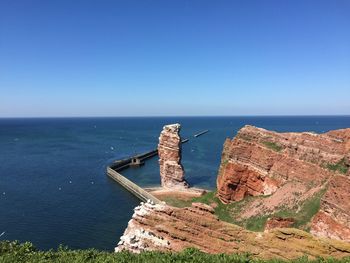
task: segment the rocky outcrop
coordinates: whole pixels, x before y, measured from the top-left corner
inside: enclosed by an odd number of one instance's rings
[[[250,167],[236,163],[231,162],[227,162],[221,176],[218,180],[219,198],[225,203],[232,201],[239,201],[243,199],[246,195],[254,196],[261,195],[269,195],[275,192],[278,187],[279,183],[278,181],[274,179],[264,175],[257,170],[253,169],[250,169]]]
[[[179,251],[189,247],[194,247],[208,253],[246,253],[248,252],[257,258],[268,259],[272,258],[291,259],[297,258],[305,255],[310,258],[321,257],[333,257],[338,258],[346,256],[350,256],[350,244],[334,240],[316,238],[305,232],[295,229],[275,229],[265,233],[250,232],[238,226],[221,221],[215,216],[213,208],[207,205],[199,203],[193,203],[192,207],[180,208],[171,207],[164,204],[153,204],[149,202],[136,207],[133,215],[128,225],[115,250],[117,252],[124,250],[128,250],[137,253],[143,251]]]
[[[181,139],[179,135],[180,129],[180,124],[173,124],[164,126],[159,138],[158,150],[160,170],[161,183],[162,187],[167,188],[187,188],[188,185],[184,178],[184,171],[183,167],[181,163]]]
[[[288,228],[292,226],[294,222],[294,219],[292,218],[286,218],[276,217],[272,217],[267,220],[265,227],[265,231],[268,231],[272,229],[279,228]]]
[[[314,235],[350,241],[350,206],[348,202],[350,195],[349,191],[350,187],[350,129],[335,130],[322,134],[317,134],[308,132],[296,133],[279,133],[251,126],[244,126],[233,140],[225,140],[217,181],[218,197],[224,203],[228,203],[242,200],[247,196],[270,196],[256,202],[241,212],[241,216],[247,218],[258,215],[264,211],[272,214],[277,208],[283,207],[287,209],[297,206],[304,201],[317,196],[321,196],[320,210],[314,217],[309,227]]]

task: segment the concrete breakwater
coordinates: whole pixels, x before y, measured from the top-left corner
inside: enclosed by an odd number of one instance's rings
[[[151,194],[119,173],[121,171],[130,167],[135,167],[139,166],[144,165],[144,161],[157,155],[158,155],[158,149],[154,149],[145,153],[136,155],[129,158],[124,159],[115,161],[107,167],[107,175],[118,183],[141,200],[144,201],[150,200],[157,204],[161,203],[161,201]],[[188,139],[182,141],[182,143],[187,142]]]
[[[155,197],[151,194],[142,188],[126,178],[119,173],[115,170],[109,167],[107,167],[107,173],[109,177],[110,177],[121,185],[127,190],[129,191],[141,200],[144,201],[150,200],[156,204],[160,204],[162,201]]]
[[[132,157],[120,160],[118,160],[112,163],[109,167],[115,170],[120,171],[124,169],[128,168],[131,166],[139,166],[143,165],[145,160],[157,155],[158,153],[157,149],[150,151],[145,153],[133,156]]]
[[[202,131],[194,135],[194,137],[198,137],[208,132],[209,132],[209,130],[206,130]]]
[[[111,165],[107,167],[107,175],[111,178],[117,182],[127,190],[143,201],[151,200],[155,203],[161,203],[161,201],[145,190],[125,177],[118,172],[133,166],[135,167],[143,165],[145,160],[153,157],[158,154],[158,150],[156,149],[151,151],[124,159],[115,161]]]

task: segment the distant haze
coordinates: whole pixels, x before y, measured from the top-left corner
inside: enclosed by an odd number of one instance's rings
[[[342,0],[230,1],[163,1],[73,1],[63,0],[51,1],[1,0],[0,5],[0,117],[93,116],[245,115],[317,115],[350,114],[350,1]]]

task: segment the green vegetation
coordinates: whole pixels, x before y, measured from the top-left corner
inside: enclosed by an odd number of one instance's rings
[[[192,199],[192,202],[199,202],[204,203],[210,205],[214,205],[215,209],[215,213],[220,220],[235,224],[243,227],[249,230],[254,231],[262,231],[265,225],[267,217],[256,217],[241,221],[236,220],[233,215],[239,214],[243,207],[257,198],[249,196],[240,201],[229,204],[223,204],[216,196],[216,192],[214,191],[206,194],[200,197]]]
[[[237,137],[240,139],[247,141],[252,141],[252,138],[249,136],[243,134],[239,134]]]
[[[199,197],[193,198],[193,202],[199,202],[210,205],[212,202],[216,202],[215,203],[219,200],[216,196],[216,191],[212,191],[210,192],[209,192],[205,194],[204,195]]]
[[[281,152],[279,151],[283,150],[283,147],[273,142],[267,141],[262,141],[262,144],[266,146],[268,148],[273,150],[277,152]]]
[[[70,250],[64,247],[61,247],[56,250],[42,251],[38,251],[32,244],[28,242],[21,244],[17,242],[3,241],[0,244],[0,262],[3,263],[24,262],[29,263],[41,263],[50,262],[68,263],[73,262],[77,263],[82,262],[106,263],[109,262],[128,263],[130,262],[145,263],[149,262],[154,263],[181,262],[193,262],[197,263],[208,262],[218,263],[239,262],[245,263],[254,262],[275,262],[299,262],[297,263],[315,262],[324,263],[349,262],[350,258],[345,258],[342,260],[330,259],[324,259],[320,258],[315,260],[308,260],[306,256],[292,261],[285,261],[276,259],[270,260],[263,260],[253,259],[249,254],[218,254],[214,255],[203,253],[196,249],[192,248],[185,249],[184,251],[177,253],[151,252],[145,252],[138,254],[134,254],[126,251],[117,253],[100,251],[94,249],[82,250]]]
[[[216,191],[212,191],[202,195],[204,196],[197,197],[187,200],[180,199],[176,197],[168,196],[170,197],[162,197],[161,200],[166,202],[169,205],[180,208],[185,207],[189,207],[194,202],[198,202],[210,205],[216,206],[215,213],[220,219],[224,221],[234,223],[238,223],[234,220],[233,220],[231,215],[236,212],[237,214],[243,206],[255,198],[247,196],[244,200],[230,204],[223,204],[216,196]]]
[[[269,216],[267,215],[262,215],[264,216],[259,216],[248,218],[247,220],[243,221],[246,229],[253,231],[260,232],[261,232],[264,230],[267,220]]]
[[[247,262],[299,262],[350,262],[350,257],[342,260],[328,259],[318,259],[313,261],[309,261],[306,257],[291,261],[283,261],[275,259],[266,261],[255,259],[250,254],[223,254],[213,255],[204,253],[194,248],[190,248],[178,253],[152,252],[144,252],[140,254],[134,254],[125,251],[118,253],[99,251],[94,249],[82,250],[70,250],[64,247],[60,247],[56,250],[42,251],[37,251],[32,244],[28,242],[21,244],[16,241],[12,242],[3,240],[0,244],[0,263],[25,262],[31,263],[42,262],[119,262],[127,263],[128,262],[137,262],[141,263],[146,262],[158,263],[163,262]],[[320,200],[326,191],[326,187],[313,196],[305,201],[300,207],[295,207],[292,209],[283,209],[273,214],[257,216],[241,221],[237,221],[234,217],[247,205],[258,198],[266,198],[264,197],[246,197],[244,200],[224,205],[216,196],[216,192],[210,192],[202,196],[186,201],[173,198],[168,198],[166,201],[177,207],[190,206],[192,202],[201,202],[215,207],[215,213],[221,220],[239,225],[253,231],[263,231],[268,217],[274,216],[286,218],[291,217],[295,219],[294,227],[303,228],[305,229],[313,216],[317,213],[320,207]]]
[[[252,231],[263,231],[267,220],[270,217],[293,218],[296,222],[291,226],[308,231],[308,224],[312,218],[320,209],[320,200],[326,191],[326,187],[305,201],[300,205],[293,208],[280,208],[277,212],[269,214],[264,214],[252,217],[243,220],[239,220],[234,216],[240,214],[243,208],[247,206],[250,203],[257,199],[266,198],[265,196],[253,197],[249,196],[245,197],[242,201],[234,202],[230,204],[223,204],[216,196],[216,191],[210,192],[200,197],[194,198],[191,200],[185,201],[174,198],[169,198],[165,200],[168,204],[178,207],[182,207],[191,206],[191,202],[199,202],[213,206],[216,214],[220,220],[235,224]]]
[[[210,192],[200,197],[196,198],[195,198],[191,201],[195,202],[199,202],[211,205],[213,204],[215,208],[215,213],[218,217],[219,219],[224,221],[233,223],[232,218],[230,214],[230,205],[226,205],[221,202],[216,196],[216,191],[214,192]]]
[[[212,191],[200,197],[198,197],[188,200],[182,200],[175,197],[166,197],[161,199],[168,204],[177,207],[186,207],[190,206],[194,202],[198,202],[213,206],[215,211],[215,214],[220,220],[238,225],[252,231],[263,231],[268,216],[262,216],[252,217],[248,219],[239,221],[234,218],[234,215],[238,215],[244,206],[260,197],[256,197],[246,196],[243,200],[229,204],[223,204],[216,195],[216,191]],[[263,196],[259,198],[264,198]]]
[[[349,167],[346,165],[344,157],[343,159],[339,161],[339,162],[335,164],[331,164],[329,163],[325,165],[326,168],[330,170],[335,172],[339,172],[343,174],[346,174],[348,171]]]
[[[308,224],[311,220],[314,215],[319,211],[320,207],[320,203],[321,199],[325,193],[326,192],[326,188],[322,189],[322,190],[315,194],[304,202],[299,209],[296,207],[293,209],[285,209],[281,210],[274,214],[274,216],[278,217],[287,218],[292,218],[296,221],[295,222],[292,227],[299,228],[304,230],[308,230],[307,226]]]
[[[162,197],[161,200],[166,202],[168,205],[181,208],[186,207],[192,206],[191,205],[193,201],[191,199],[189,200],[184,200],[174,197],[170,196],[168,197]]]

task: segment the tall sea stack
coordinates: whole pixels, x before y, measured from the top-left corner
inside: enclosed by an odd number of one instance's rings
[[[181,163],[181,139],[179,135],[181,124],[173,124],[164,126],[159,138],[158,150],[159,158],[160,171],[161,183],[162,187],[167,188],[188,188],[188,184],[184,178],[184,171],[183,167]]]

